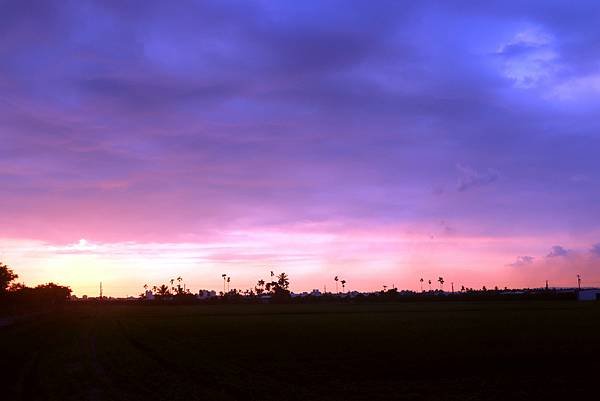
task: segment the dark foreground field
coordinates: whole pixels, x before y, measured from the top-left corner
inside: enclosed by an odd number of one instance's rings
[[[558,301],[545,303],[433,303],[381,305],[279,305],[201,306],[70,306],[60,312],[0,329],[3,372],[1,398],[9,400],[383,400],[395,399],[500,400],[562,399],[567,400],[598,395],[598,367],[600,363],[600,305]]]

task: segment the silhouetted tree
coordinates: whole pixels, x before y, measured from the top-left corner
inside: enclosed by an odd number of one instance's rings
[[[262,295],[264,291],[265,281],[261,279],[257,282],[257,286],[255,288],[256,294],[260,296],[261,295]]]
[[[275,301],[282,301],[290,298],[289,283],[289,278],[286,273],[282,272],[277,276],[277,280],[269,282],[265,285],[266,289],[271,295],[272,299]]]
[[[9,287],[10,283],[14,280],[18,278],[18,275],[14,273],[12,269],[10,269],[7,265],[0,262],[0,295],[6,292]]]
[[[24,286],[14,294],[17,296],[17,300],[24,301],[25,303],[45,306],[43,307],[62,304],[68,301],[70,297],[71,291],[69,287],[58,285],[54,283],[49,283],[45,284],[39,285],[34,288],[29,288]]]
[[[24,284],[20,283],[12,283],[9,285],[8,292],[12,293],[17,292],[23,289],[27,288]]]
[[[277,282],[279,286],[285,290],[288,290],[289,284],[289,278],[286,273],[283,272],[277,276],[278,280]]]
[[[338,276],[336,276],[335,275],[334,280],[336,283],[336,293],[339,293],[338,286]]]
[[[156,294],[159,298],[163,298],[171,295],[171,293],[167,285],[161,284],[156,290]]]
[[[342,288],[343,288],[343,292],[345,292],[345,288],[346,280],[341,280]]]
[[[443,277],[439,276],[441,277],[438,277],[438,281],[440,284],[440,290],[443,291],[443,287],[444,281]]]
[[[423,285],[424,279],[422,278],[420,278],[420,289],[422,293],[423,291]]]

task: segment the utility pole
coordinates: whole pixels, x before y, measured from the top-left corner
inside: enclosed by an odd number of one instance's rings
[[[453,294],[454,292],[454,284],[455,283],[451,282],[451,290]]]
[[[545,289],[548,290],[549,288],[548,280],[546,280]]]
[[[100,299],[104,298],[103,297],[103,293],[102,282],[100,282]]]
[[[581,290],[581,277],[578,273],[577,275],[578,289],[579,290]]]

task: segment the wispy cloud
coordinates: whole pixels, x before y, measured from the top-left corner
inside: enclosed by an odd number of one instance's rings
[[[503,61],[503,72],[505,76],[514,82],[515,86],[522,88],[531,88],[536,86],[542,82],[548,80],[556,71],[558,67],[555,61],[559,57],[553,46],[554,41],[551,35],[539,29],[531,28],[526,30],[518,32],[511,40],[504,44],[500,45],[496,53]]]
[[[521,256],[517,257],[516,261],[510,264],[509,265],[509,266],[516,267],[520,267],[527,266],[532,264],[535,258],[531,256]]]
[[[569,250],[568,250],[561,246],[557,245],[553,246],[550,252],[546,257],[550,258],[557,257],[566,256],[569,254]]]
[[[458,191],[464,191],[493,183],[499,178],[500,174],[496,170],[489,168],[483,171],[478,171],[471,167],[463,164],[458,164],[456,168],[460,171],[460,175],[457,187]]]

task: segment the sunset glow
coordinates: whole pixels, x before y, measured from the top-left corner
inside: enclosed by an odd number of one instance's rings
[[[0,8],[0,260],[19,272],[19,280],[29,285],[54,281],[69,285],[77,295],[96,295],[101,281],[108,296],[138,295],[143,289],[181,275],[189,289],[222,289],[222,273],[230,275],[232,288],[247,289],[274,270],[289,274],[293,292],[334,287],[333,276],[343,276],[351,290],[380,290],[383,285],[418,290],[420,281],[444,276],[447,287],[506,287],[576,286],[579,273],[585,286],[600,286],[600,141],[598,111],[600,104],[599,24],[593,13],[574,10],[568,5],[529,8],[511,1],[465,11],[436,2],[304,2],[301,8],[294,2],[143,2],[48,2],[34,8],[25,1]]]

